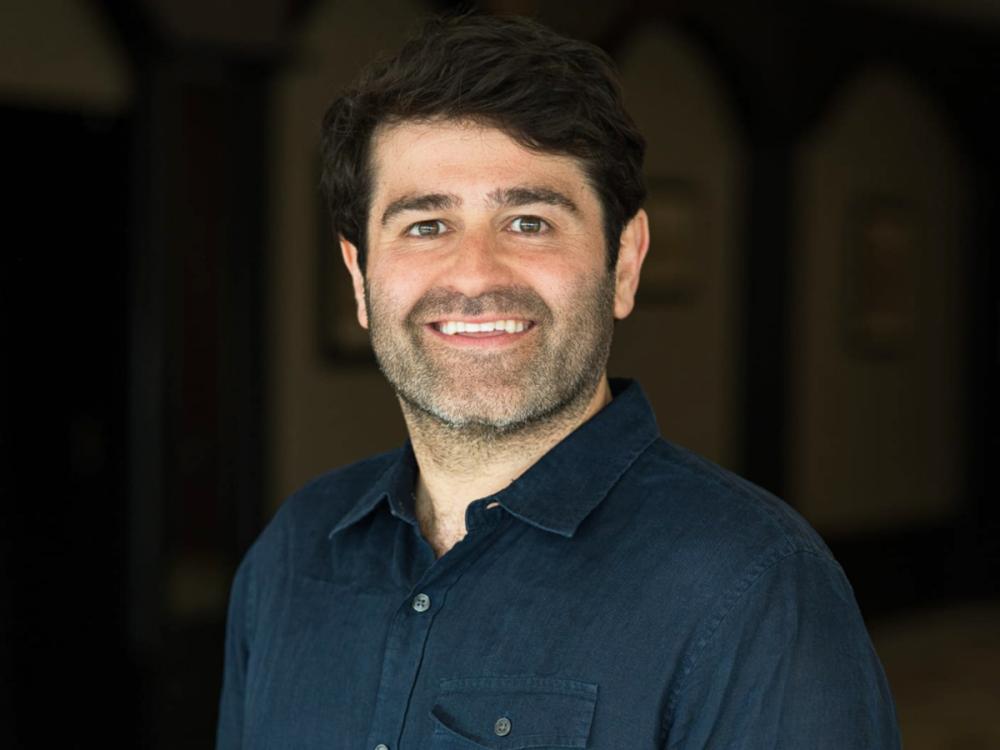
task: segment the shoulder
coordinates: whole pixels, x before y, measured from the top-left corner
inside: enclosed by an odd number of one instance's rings
[[[298,529],[305,527],[324,526],[326,534],[348,513],[353,509],[359,499],[392,467],[399,461],[403,449],[394,449],[330,471],[311,480],[285,500],[277,512],[272,523]]]
[[[683,528],[685,538],[698,546],[722,544],[731,552],[760,553],[766,550],[775,557],[804,553],[832,559],[829,550],[817,532],[788,504],[765,489],[699,455],[661,438],[654,442],[637,460],[624,479],[626,492],[638,493],[641,498],[638,511],[672,527]]]
[[[689,451],[661,439],[650,445],[624,474],[589,528],[614,555],[616,547],[627,548],[634,573],[660,595],[689,608],[691,618],[709,617],[707,622],[722,616],[753,590],[761,579],[774,574],[794,576],[800,566],[823,569],[830,582],[826,588],[844,589],[843,573],[822,539],[793,508],[766,490]]]
[[[632,524],[656,550],[658,566],[649,570],[647,577],[663,590],[657,601],[671,601],[673,618],[681,620],[686,633],[680,670],[670,689],[664,726],[673,746],[702,746],[718,733],[741,745],[749,737],[762,737],[754,747],[776,747],[786,738],[803,736],[802,744],[825,748],[897,747],[891,697],[846,576],[819,535],[794,509],[773,494],[702,457],[660,439],[635,462],[620,486],[636,516]],[[733,695],[752,697],[737,704],[729,701]]]
[[[270,568],[291,567],[301,555],[323,543],[337,523],[355,508],[359,501],[399,459],[403,449],[395,449],[325,473],[309,481],[284,501],[253,544],[244,561],[244,565],[258,565]]]

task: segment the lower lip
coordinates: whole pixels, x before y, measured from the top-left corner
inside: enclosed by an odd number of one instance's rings
[[[480,332],[469,334],[458,333],[451,335],[443,333],[432,325],[424,326],[435,338],[453,346],[472,349],[496,349],[515,344],[535,329],[535,324],[529,324],[523,331],[512,333],[504,331]]]

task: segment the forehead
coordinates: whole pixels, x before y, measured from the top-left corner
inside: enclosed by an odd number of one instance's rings
[[[574,157],[537,151],[526,148],[499,129],[473,122],[457,120],[433,120],[402,123],[380,128],[373,137],[372,160],[373,193],[372,206],[373,212],[402,195],[436,192],[454,193],[469,201],[486,196],[497,189],[529,184],[546,186],[570,195],[582,207],[597,208],[597,198],[580,161]]]

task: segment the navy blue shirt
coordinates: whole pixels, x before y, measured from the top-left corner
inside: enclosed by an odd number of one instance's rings
[[[415,461],[410,446],[332,472],[312,482],[286,502],[241,563],[232,589],[217,747],[379,750],[522,748],[776,748],[850,750],[900,747],[892,699],[846,578],[817,534],[785,504],[752,484],[660,438],[650,406],[636,383],[615,382],[613,402],[560,443],[510,486],[467,507],[467,536],[437,560],[414,518]]]

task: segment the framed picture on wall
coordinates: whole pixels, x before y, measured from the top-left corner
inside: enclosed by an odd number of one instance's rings
[[[648,192],[645,207],[649,216],[651,236],[651,247],[643,266],[640,290],[640,301],[660,304],[680,304],[695,298],[702,285],[703,270],[700,261],[703,256],[705,209],[702,193],[691,180],[666,177],[651,177],[647,179]]]
[[[920,247],[919,213],[914,205],[901,198],[884,195],[863,195],[854,200],[848,211],[844,255],[842,294],[842,325],[845,343],[850,351],[862,357],[897,357],[909,348],[916,333],[918,252]]]

